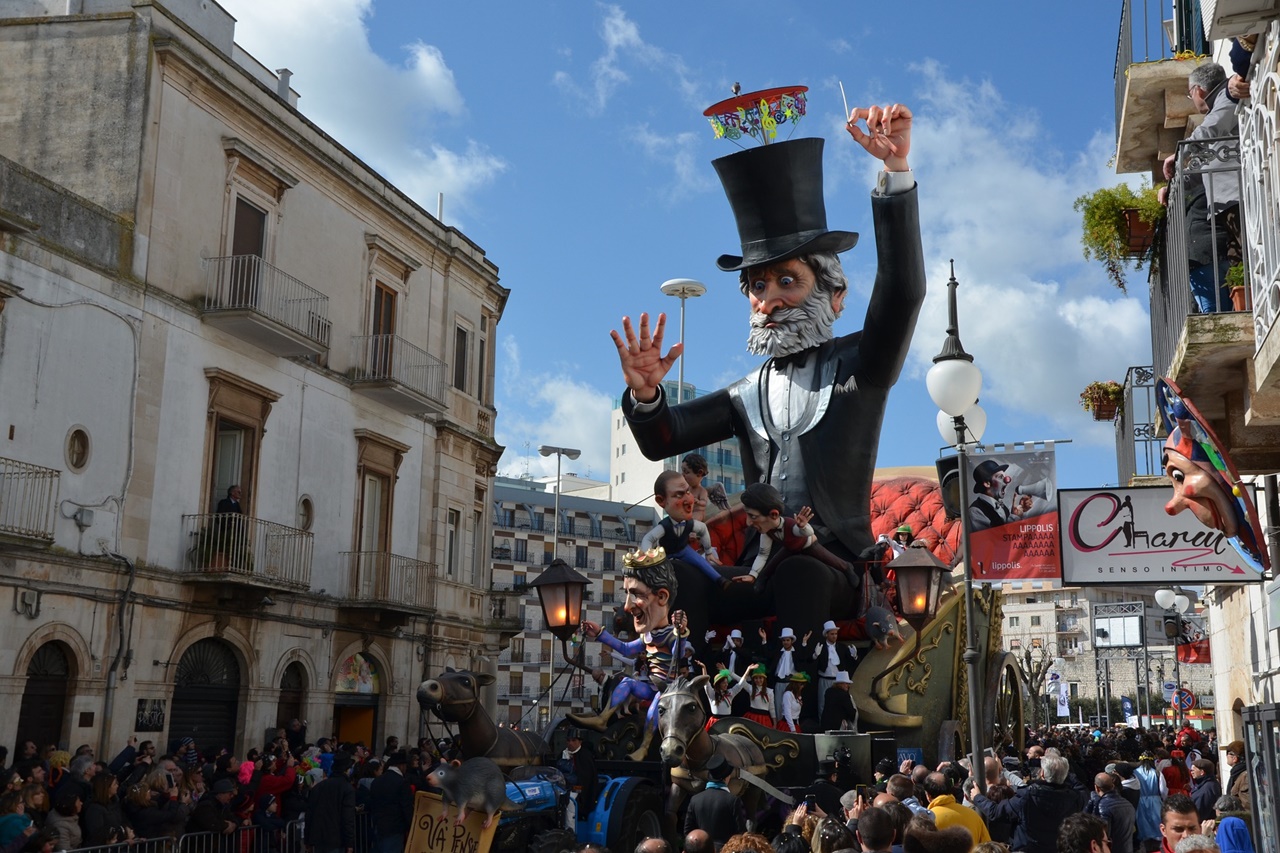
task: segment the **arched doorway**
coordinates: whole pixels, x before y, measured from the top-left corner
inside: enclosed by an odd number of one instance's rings
[[[378,749],[375,741],[381,677],[376,661],[365,653],[355,653],[340,663],[336,670],[334,688],[335,697],[334,718],[335,735],[339,741],[362,742],[372,749]]]
[[[234,751],[238,714],[238,704],[241,681],[240,667],[233,649],[221,639],[207,638],[196,642],[184,653],[177,666],[169,732],[171,743],[184,737],[192,737],[201,753],[216,755],[219,749],[225,747]]]
[[[288,665],[282,675],[279,687],[280,691],[277,709],[277,728],[287,726],[292,719],[302,719],[306,685],[306,676],[304,668],[300,662],[296,661]]]
[[[69,651],[62,642],[51,641],[39,646],[27,667],[27,680],[22,699],[17,730],[17,745],[31,739],[41,748],[49,744],[64,745],[62,736],[68,689],[73,673]]]

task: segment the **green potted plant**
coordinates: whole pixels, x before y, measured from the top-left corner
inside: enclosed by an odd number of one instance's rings
[[[1233,264],[1228,270],[1224,283],[1228,288],[1234,311],[1245,311],[1247,306],[1244,264]]]
[[[1155,187],[1144,187],[1136,192],[1127,184],[1102,189],[1076,198],[1074,209],[1082,214],[1082,246],[1086,259],[1097,259],[1103,263],[1111,280],[1123,293],[1126,289],[1124,269],[1130,262],[1137,269],[1153,245],[1154,228],[1166,213]]]
[[[1124,392],[1123,386],[1119,382],[1109,381],[1096,381],[1089,383],[1080,395],[1081,404],[1085,411],[1090,412],[1097,421],[1113,421],[1122,409]]]

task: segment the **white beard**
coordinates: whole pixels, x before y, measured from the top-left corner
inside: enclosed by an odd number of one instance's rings
[[[831,304],[831,295],[815,288],[800,306],[775,310],[772,314],[768,315],[753,312],[750,318],[750,328],[747,349],[750,354],[774,357],[786,357],[818,346],[832,339],[834,323],[838,316]],[[775,328],[767,328],[765,324],[774,324]]]

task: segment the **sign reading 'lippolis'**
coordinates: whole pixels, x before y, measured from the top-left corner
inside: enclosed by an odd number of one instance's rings
[[[1165,509],[1171,493],[1167,486],[1108,489],[1061,489],[1058,493],[1060,515],[1063,582],[1067,585],[1089,584],[1176,583],[1183,584],[1256,582],[1263,576],[1244,560],[1223,532],[1201,524],[1190,511],[1170,516]]]

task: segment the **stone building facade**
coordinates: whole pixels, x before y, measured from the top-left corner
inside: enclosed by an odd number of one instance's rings
[[[71,15],[63,2],[1,0],[0,19],[0,202],[0,598],[13,607],[0,629],[0,742],[94,743],[104,755],[133,734],[161,742],[191,734],[201,747],[246,750],[284,719],[307,719],[310,735],[369,741],[419,735],[416,684],[445,665],[489,670],[515,625],[491,618],[488,542],[493,473],[502,450],[494,441],[493,370],[495,333],[509,294],[482,248],[429,214],[298,111],[296,92],[234,44],[234,21],[215,2],[100,0]]]

